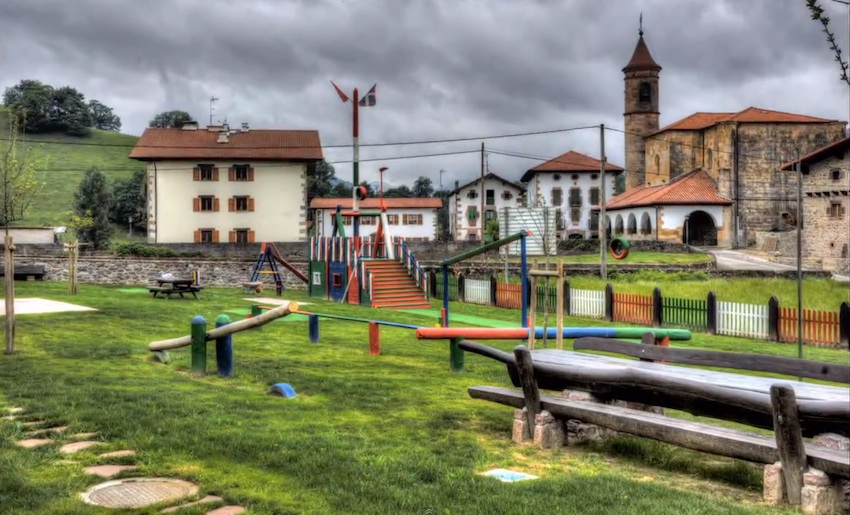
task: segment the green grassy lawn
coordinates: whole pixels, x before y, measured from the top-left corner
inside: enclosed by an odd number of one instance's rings
[[[198,482],[202,494],[216,494],[257,514],[397,514],[401,513],[480,514],[546,513],[631,514],[795,513],[764,506],[761,501],[761,467],[624,436],[604,443],[551,450],[511,443],[512,409],[468,398],[469,385],[510,385],[503,365],[468,353],[464,372],[449,371],[447,343],[416,340],[410,329],[382,328],[382,356],[369,356],[367,325],[322,319],[320,344],[308,344],[306,320],[278,323],[234,335],[235,378],[216,378],[214,344],[210,342],[207,377],[190,377],[187,349],[171,351],[173,362],[167,366],[150,360],[148,342],[188,334],[191,317],[201,314],[211,323],[219,313],[250,306],[236,289],[204,289],[201,300],[155,299],[144,293],[121,293],[122,288],[81,284],[79,296],[69,297],[66,283],[18,283],[17,296],[49,298],[98,308],[97,312],[18,316],[18,354],[0,357],[0,406],[22,406],[28,410],[24,419],[69,426],[68,432],[97,431],[104,445],[95,452],[84,451],[63,465],[56,445],[26,450],[13,445],[26,429],[17,422],[0,421],[0,506],[9,514],[66,514],[115,513],[82,504],[77,495],[100,480],[81,472],[101,452],[129,448],[137,450],[135,475],[177,477]],[[434,320],[403,313],[305,299],[300,292],[287,292],[285,297],[314,303],[303,309],[432,326]],[[692,346],[793,355],[793,346],[695,334]],[[452,311],[510,321],[519,320],[515,311],[453,303]],[[508,484],[478,474],[494,468],[506,468],[541,476],[537,480]],[[294,400],[266,395],[270,384],[289,382],[299,394]],[[846,359],[846,352],[811,348],[806,357],[839,362]],[[599,321],[567,319],[572,325],[602,325]],[[496,342],[505,351],[517,342]],[[180,513],[200,514],[202,509],[189,509]],[[155,507],[138,513],[157,513]]]
[[[129,178],[136,169],[144,168],[143,163],[128,158],[129,153],[138,140],[137,136],[97,130],[93,130],[88,137],[76,137],[59,134],[26,134],[24,146],[36,148],[35,154],[40,161],[38,179],[46,184],[35,198],[25,220],[19,221],[17,225],[35,226],[46,225],[58,225],[62,223],[67,212],[73,209],[73,196],[86,170],[93,166],[98,167],[110,181]],[[0,106],[0,130],[4,134],[4,138],[8,137],[8,112]]]
[[[711,255],[702,253],[684,253],[664,252],[642,251],[631,251],[625,259],[620,260],[616,260],[608,254],[607,261],[608,265],[625,264],[675,264],[702,263],[711,261]],[[601,263],[600,254],[597,252],[590,254],[580,254],[559,256],[558,259],[565,263]]]

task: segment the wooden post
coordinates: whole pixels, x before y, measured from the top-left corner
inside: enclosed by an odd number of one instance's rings
[[[227,334],[216,339],[216,354],[217,372],[220,377],[232,377],[233,373],[233,362],[232,339],[232,334]],[[230,316],[223,314],[217,317],[215,323],[217,328],[231,323]]]
[[[380,355],[380,327],[375,321],[369,321],[369,349],[370,355],[376,356]]]
[[[535,344],[535,334],[537,310],[538,298],[538,283],[536,275],[531,274],[530,281],[531,285],[530,292],[529,324],[529,349],[533,351]],[[532,262],[531,269],[534,270],[538,270],[538,262],[536,259]]]
[[[791,386],[776,384],[770,388],[775,437],[785,483],[787,497],[790,505],[800,505],[803,482],[803,476],[808,470],[807,458],[804,446],[795,393]]]
[[[318,315],[312,314],[308,316],[308,335],[310,343],[319,343],[319,319]]]
[[[663,301],[661,289],[659,287],[655,287],[653,291],[652,298],[653,312],[652,310],[653,326],[656,327],[661,327],[663,324]]]
[[[844,301],[841,305],[839,311],[839,347],[845,349],[850,348],[850,303]]]
[[[15,249],[12,237],[7,235],[5,238],[5,314],[6,321],[5,344],[5,354],[13,354],[15,351],[15,316],[14,301],[15,297],[14,284],[14,258],[13,254]]]
[[[780,308],[778,298],[772,295],[768,303],[768,341],[779,341]],[[798,313],[798,317],[802,315]]]
[[[707,317],[708,333],[712,335],[717,334],[717,298],[715,292],[710,291],[707,296],[707,302],[706,306],[707,310]]]
[[[193,374],[204,376],[206,371],[206,322],[203,316],[198,315],[192,319],[191,326],[191,370]]]
[[[563,282],[564,298],[564,314],[568,316],[572,314],[571,297],[571,287],[568,279]]]
[[[251,318],[253,318],[257,317],[261,315],[263,310],[261,306],[256,304],[252,304],[251,309]],[[262,331],[262,326],[257,326],[254,330]]]
[[[77,260],[79,245],[77,241],[72,242],[67,244],[68,254],[68,267],[69,289],[69,295],[76,295],[78,290],[77,287],[77,268],[78,258]]]
[[[562,350],[563,348],[563,334],[564,312],[564,290],[563,286],[564,280],[564,267],[563,262],[558,261],[557,266],[556,295],[556,323],[557,327],[556,338],[556,343],[557,349]]]
[[[614,297],[613,286],[609,283],[607,283],[605,289],[605,319],[609,322],[613,321],[614,317]]]
[[[521,345],[514,349],[515,357],[524,395],[526,411],[526,435],[530,438],[534,438],[534,431],[536,415],[541,412],[541,400],[533,368],[533,362],[530,351],[525,346]]]
[[[655,334],[651,332],[647,332],[642,335],[641,340],[641,344],[646,345],[655,345]],[[645,358],[639,358],[640,361],[650,362],[654,362],[654,360]]]
[[[462,371],[464,368],[464,352],[459,345],[463,338],[459,337],[451,339],[450,344],[450,366],[452,371]]]

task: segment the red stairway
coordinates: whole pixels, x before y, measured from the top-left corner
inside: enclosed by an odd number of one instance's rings
[[[428,301],[425,294],[401,262],[394,259],[377,259],[363,262],[368,276],[371,272],[372,302],[371,307],[395,309],[430,309],[431,305]]]

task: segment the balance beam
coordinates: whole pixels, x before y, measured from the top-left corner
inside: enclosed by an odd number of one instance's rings
[[[452,339],[456,338],[473,339],[527,339],[529,335],[529,330],[525,328],[487,328],[451,327],[429,328],[423,327],[416,330],[416,338],[421,339]],[[596,327],[564,327],[563,332],[563,337],[572,339],[591,336],[606,338],[640,338],[646,333],[653,333],[656,338],[668,338],[672,340],[691,340],[691,331],[680,329],[638,328],[634,327],[620,328]],[[543,328],[536,327],[534,333],[535,338],[543,338]],[[555,338],[557,329],[548,327],[547,338]]]
[[[297,302],[290,301],[266,312],[258,316],[228,324],[224,326],[211,330],[206,333],[206,340],[209,341],[234,333],[243,331],[264,325],[278,318],[286,316],[295,312],[298,308]],[[156,341],[149,344],[149,350],[154,352],[179,348],[191,345],[191,336],[184,336],[178,338]]]
[[[371,320],[347,316],[322,313],[318,313],[303,311],[293,311],[294,314],[307,315],[314,315],[320,317],[364,323],[369,323],[373,322],[379,325],[409,329],[413,329],[415,330],[420,328],[420,326],[387,321]]]

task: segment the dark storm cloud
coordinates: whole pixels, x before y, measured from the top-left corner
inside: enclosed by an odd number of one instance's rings
[[[2,0],[0,11],[3,57],[0,63],[0,88],[34,77],[55,85],[71,84],[114,107],[122,119],[125,132],[140,133],[153,115],[164,109],[187,109],[203,123],[209,121],[209,96],[219,97],[215,118],[250,122],[254,127],[317,128],[326,144],[350,143],[350,106],[340,103],[329,83],[332,79],[349,93],[357,86],[362,94],[378,82],[378,106],[363,110],[361,136],[364,143],[489,135],[603,123],[622,128],[622,70],[636,45],[638,14],[643,11],[646,38],[654,57],[663,66],[661,90],[662,125],[698,110],[732,111],[752,105],[841,119],[848,118],[848,97],[819,26],[809,18],[804,0],[596,0],[317,0],[313,1],[207,0]],[[550,158],[571,149],[598,156],[598,130],[486,142],[488,147]],[[437,183],[440,168],[448,170],[443,183],[471,178],[480,168],[476,154],[390,162],[389,182],[425,173]],[[478,142],[362,149],[363,159],[478,148]],[[490,155],[490,169],[513,179],[538,161]],[[824,0],[840,42],[847,48],[847,8]],[[622,135],[606,134],[608,159],[623,165]],[[327,149],[329,160],[350,160],[351,149]],[[363,162],[363,178],[375,180],[378,162]],[[350,165],[338,165],[339,176],[350,177]]]

